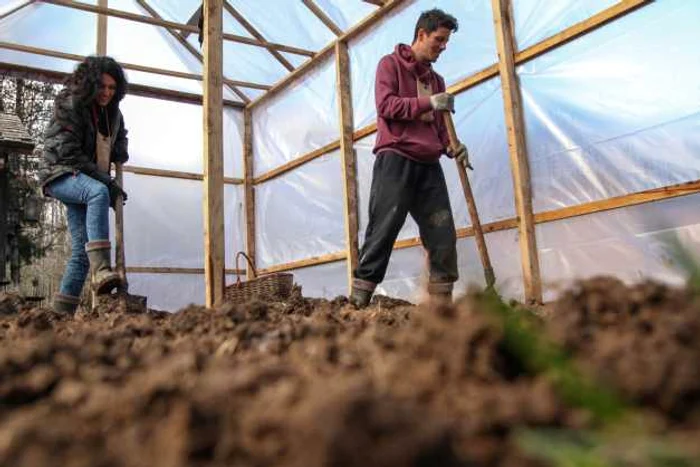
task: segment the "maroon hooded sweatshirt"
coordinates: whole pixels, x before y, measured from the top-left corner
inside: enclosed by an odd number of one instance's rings
[[[383,57],[378,64],[375,85],[375,96],[377,111],[377,135],[374,151],[377,156],[384,151],[391,150],[413,160],[424,163],[436,163],[449,145],[449,139],[442,115],[432,109],[429,96],[418,96],[418,80],[430,87],[432,94],[440,93],[445,91],[444,79],[432,69],[430,64],[416,61],[410,46],[398,43],[393,53]],[[426,121],[420,116],[431,111],[434,117],[431,121]]]

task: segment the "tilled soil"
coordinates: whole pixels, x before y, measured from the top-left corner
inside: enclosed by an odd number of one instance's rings
[[[58,315],[47,309],[29,309],[18,297],[0,296],[0,466],[455,466],[478,465],[519,466],[546,465],[515,440],[521,428],[588,429],[593,423],[587,411],[564,403],[548,374],[530,371],[505,343],[504,326],[478,293],[463,298],[455,305],[412,306],[404,302],[378,297],[370,309],[356,311],[341,297],[332,301],[304,298],[297,288],[290,300],[276,302],[253,302],[210,309],[192,306],[173,314],[147,310],[132,301],[125,311],[116,300],[105,299],[94,313],[81,310],[73,319]],[[650,283],[629,287],[609,277],[585,281],[537,314],[540,330],[567,351],[582,370],[620,393],[631,407],[653,420],[653,433],[669,433],[682,444],[700,433],[700,299],[687,291]]]

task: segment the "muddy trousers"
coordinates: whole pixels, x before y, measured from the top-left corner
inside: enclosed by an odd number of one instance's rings
[[[440,287],[443,283],[451,291],[452,285],[458,278],[456,246],[456,233],[444,175],[440,164],[421,164],[393,152],[384,152],[377,156],[374,165],[369,204],[369,221],[359,259],[359,264],[354,272],[355,282],[359,287],[376,285],[384,279],[393,246],[408,214],[417,222],[422,242],[428,253],[429,261],[429,285]]]

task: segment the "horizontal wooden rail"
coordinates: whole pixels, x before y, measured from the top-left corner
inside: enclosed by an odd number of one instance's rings
[[[176,171],[150,168],[126,165],[127,166],[123,166],[123,171],[135,174],[168,178],[184,179],[202,181],[204,175],[196,173]],[[244,180],[240,178],[224,177],[224,184],[242,185]]]
[[[169,28],[176,30],[197,33],[200,29],[196,26],[165,20],[114,9],[101,7],[70,0],[40,0],[42,2],[108,16],[151,25]],[[315,52],[308,50],[276,43],[268,42],[263,43],[258,40],[242,36],[225,33],[222,35],[224,40],[265,48],[272,48],[276,50],[311,57],[315,56]]]
[[[543,212],[534,214],[535,225],[556,221],[612,210],[700,193],[700,179],[690,182],[652,189],[611,198]],[[265,273],[286,271],[335,262],[346,259],[346,251],[316,256],[288,263],[281,264],[262,269],[258,272]],[[510,218],[481,225],[484,233],[514,229],[518,227],[517,218]],[[397,241],[394,245],[395,250],[416,247],[421,245],[420,238],[415,237]],[[472,227],[457,229],[457,238],[465,238],[473,236],[474,232]]]
[[[127,273],[142,274],[181,274],[204,275],[204,268],[194,268],[172,267],[135,266],[131,266],[126,268]],[[244,275],[246,270],[235,269],[225,269],[226,274],[237,274]]]
[[[131,83],[128,88],[128,94],[133,95],[198,105],[202,105],[202,96],[197,94]],[[0,73],[6,73],[13,76],[60,84],[71,74],[62,72],[21,65],[4,63],[0,62]],[[229,100],[224,100],[225,106],[242,110],[245,106],[243,103]]]
[[[337,141],[317,149],[301,157],[295,159],[260,176],[253,179],[254,184],[260,184],[292,170],[295,168],[340,148],[340,141]]]
[[[84,60],[85,56],[57,51],[48,49],[29,46],[2,41],[0,41],[0,48],[22,52],[80,62]],[[120,64],[124,69],[190,80],[201,81],[203,77],[200,74],[167,70],[152,67],[120,62]],[[271,86],[254,83],[232,80],[223,80],[224,84],[255,89],[266,90]]]

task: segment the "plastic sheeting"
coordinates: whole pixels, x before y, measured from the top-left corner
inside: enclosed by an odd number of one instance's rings
[[[120,105],[128,132],[130,158],[128,165],[159,169],[198,173],[203,173],[202,107],[198,105],[180,103],[136,96],[127,95]],[[223,114],[224,142],[224,174],[228,177],[243,177],[242,143],[243,125],[243,113],[238,110],[226,108]]]
[[[683,283],[685,275],[675,260],[672,242],[677,240],[690,252],[700,252],[700,213],[696,208],[700,199],[700,194],[683,197],[609,211],[538,225],[537,232],[542,277],[546,300],[554,298],[560,290],[570,286],[572,281],[598,275],[610,275],[629,283],[652,279],[679,285]]]
[[[127,165],[188,172],[203,173],[202,106],[127,95],[120,105],[128,132],[130,159]]]
[[[474,170],[467,170],[470,183],[482,223],[485,223],[515,217],[513,182],[506,134],[503,99],[500,78],[494,78],[464,92],[456,97],[455,104],[456,112],[453,117],[458,137],[468,147],[470,160]],[[455,217],[458,226],[471,225],[459,180],[450,184],[453,206],[458,213]],[[456,174],[453,161],[442,157],[443,166],[448,163],[448,170]]]
[[[334,298],[340,295],[348,295],[348,286],[347,263],[345,260],[336,262],[289,271],[293,273],[295,283],[301,286],[303,295],[307,297],[320,297],[328,299]]]
[[[358,23],[364,18],[368,16],[379,7],[363,2],[349,2],[346,0],[315,0],[315,2],[341,30],[346,31],[351,28],[354,24]]]
[[[300,1],[278,0],[255,1],[245,0],[228,0],[231,5],[242,15],[270,42],[280,43],[310,50],[319,50],[337,37]]]
[[[700,71],[700,49],[688,45],[700,42],[700,30],[696,27],[700,12],[700,3],[669,0],[650,4],[619,20],[520,67],[519,72],[522,87],[534,196],[535,212],[558,208],[693,180],[700,178],[700,116],[700,87],[696,84]]]
[[[147,297],[148,308],[174,312],[190,304],[203,305],[205,298],[205,286],[204,275],[194,274],[139,274],[128,274],[129,292],[136,295],[142,295]]]
[[[134,266],[192,267],[203,267],[203,237],[202,192],[201,182],[195,181],[146,176],[124,173],[124,188],[130,196],[124,210],[125,252],[127,264]]]
[[[619,2],[615,0],[558,0],[554,2],[550,0],[518,0],[513,2],[513,10],[515,34],[518,50],[522,50],[600,12],[605,9]]]
[[[415,303],[424,300],[426,296],[425,288],[427,281],[426,256],[422,246],[393,251],[385,279],[377,288],[377,293],[403,298]],[[508,230],[486,234],[486,240],[492,265],[497,280],[496,288],[503,297],[522,301],[524,296],[517,230]],[[464,238],[457,241],[458,265],[460,279],[455,285],[455,296],[462,295],[470,286],[481,287],[485,285],[483,270],[473,238]]]
[[[224,108],[223,115],[223,125],[224,171],[225,176],[230,177],[244,178],[243,155],[244,116],[242,111],[229,108]]]
[[[130,196],[124,210],[125,254],[128,266],[184,267],[193,268],[204,267],[203,192],[202,183],[198,181],[164,178],[124,173],[124,188]],[[225,185],[224,193],[226,268],[233,268],[235,252],[244,249],[245,222],[243,204],[243,186]]]
[[[254,170],[256,176],[268,171],[302,155],[339,139],[338,109],[336,99],[336,81],[334,56],[332,56],[302,78],[296,81],[280,95],[276,96],[253,109],[253,148],[255,156]]]
[[[379,28],[371,30],[350,42],[349,54],[351,63],[354,127],[360,128],[374,122],[376,115],[374,97],[374,83],[377,64],[384,55],[392,53],[398,42],[411,44],[416,22],[422,11],[434,8],[440,8],[456,17],[459,23],[459,30],[453,34],[446,50],[434,66],[437,72],[441,74],[449,85],[497,62],[497,57],[490,4],[490,0],[443,0],[435,1],[419,0],[409,3],[404,7],[397,7],[381,24]]]
[[[179,43],[166,28],[156,27],[149,24],[140,23],[119,18],[109,17],[107,29],[107,53],[118,61],[126,63],[136,64],[183,72],[202,73],[202,64]],[[151,16],[132,0],[109,0],[109,7],[115,9],[146,16]],[[201,91],[198,81],[192,81],[193,84],[199,86]]]
[[[2,41],[81,55],[89,55],[94,53],[96,46],[96,15],[80,11],[75,11],[57,6],[38,2],[23,8],[0,21],[0,40]],[[74,61],[12,51],[5,49],[0,49],[0,62],[12,63],[45,69],[71,72],[76,65]],[[65,31],[85,31],[86,34],[69,34]],[[11,2],[15,7],[17,2]]]
[[[256,241],[257,263],[260,267],[289,262],[314,256],[344,250],[345,246],[342,173],[339,152],[336,151],[310,162],[295,170],[256,187]]]
[[[150,309],[154,309],[173,312],[177,311],[192,304],[201,306],[205,300],[205,279],[203,274],[140,274],[129,274],[129,291],[133,294],[146,296],[148,300],[147,304]],[[235,282],[235,275],[226,275],[226,285]]]

